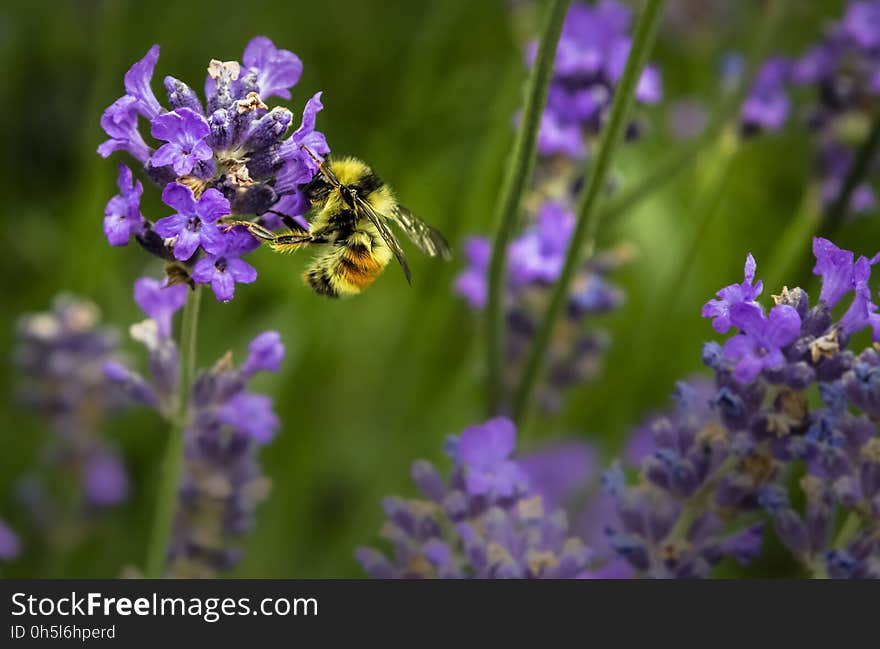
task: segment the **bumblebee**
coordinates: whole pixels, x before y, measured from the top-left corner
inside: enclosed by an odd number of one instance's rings
[[[292,252],[311,245],[319,246],[320,250],[304,274],[304,280],[320,295],[335,297],[358,294],[372,283],[394,257],[402,268],[407,281],[411,284],[411,273],[403,250],[387,222],[394,222],[420,250],[431,256],[451,260],[449,245],[441,233],[414,215],[398,203],[389,187],[361,159],[349,158],[320,161],[310,149],[303,147],[319,164],[319,172],[304,189],[315,211],[308,230],[304,230],[289,216],[279,214],[289,231],[277,234],[251,221],[235,221],[226,225],[230,228],[240,224],[277,252]]]

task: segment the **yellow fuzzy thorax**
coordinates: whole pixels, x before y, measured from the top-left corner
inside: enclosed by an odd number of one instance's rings
[[[360,180],[373,173],[369,166],[358,158],[346,158],[334,159],[329,162],[329,168],[341,184],[348,186],[357,185]],[[380,187],[365,197],[377,213],[385,215],[391,214],[396,204],[393,192],[383,183]],[[318,223],[322,224],[333,214],[340,210],[347,209],[347,205],[338,191],[331,191],[324,202],[315,205],[320,211],[315,218]]]
[[[356,183],[361,178],[373,172],[369,166],[361,160],[351,157],[346,158],[332,159],[329,164],[330,169],[342,184],[349,185]]]

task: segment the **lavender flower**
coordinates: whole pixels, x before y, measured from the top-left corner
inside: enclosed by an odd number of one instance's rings
[[[537,222],[511,243],[509,253],[507,293],[508,343],[508,362],[510,371],[505,378],[512,384],[517,379],[536,328],[548,290],[560,273],[574,222],[574,215],[556,202],[546,202],[540,209]],[[598,255],[584,265],[575,282],[569,300],[566,319],[561,323],[552,351],[550,374],[551,381],[541,395],[541,406],[548,411],[556,411],[560,406],[561,394],[567,389],[588,380],[598,372],[601,352],[607,347],[607,341],[603,333],[584,329],[588,318],[617,309],[623,302],[623,295],[605,278],[627,258],[627,249],[620,249]],[[455,279],[455,288],[476,310],[484,307],[487,294],[487,276],[490,248],[487,240],[474,237],[467,242],[465,253],[469,266]]]
[[[385,499],[383,506],[387,519],[382,535],[395,547],[393,560],[370,548],[358,548],[357,558],[369,575],[376,578],[570,578],[579,575],[588,564],[590,553],[579,539],[569,535],[566,517],[561,509],[549,513],[542,498],[529,489],[524,471],[511,456],[515,433],[512,422],[504,419],[493,419],[483,425],[467,428],[460,438],[451,438],[449,446],[454,466],[449,480],[444,480],[430,463],[421,460],[413,464],[413,478],[426,500],[406,500],[395,497]]]
[[[759,131],[767,131],[771,132],[780,130],[786,122],[790,112],[790,101],[788,97],[786,85],[789,79],[791,63],[782,57],[772,57],[766,61],[758,71],[741,109],[741,122],[745,133],[753,133]]]
[[[208,577],[234,566],[242,556],[235,542],[252,528],[255,508],[268,494],[269,481],[262,475],[257,457],[260,446],[270,442],[280,426],[269,397],[248,391],[248,383],[258,371],[278,371],[284,355],[284,348],[277,333],[269,331],[257,336],[251,344],[247,358],[239,369],[233,365],[229,352],[210,369],[200,372],[192,385],[186,418],[184,466],[168,561],[168,575],[178,577]],[[143,277],[135,283],[135,299],[150,318],[132,327],[132,336],[148,348],[150,379],[116,362],[107,362],[104,367],[104,374],[133,401],[150,407],[169,419],[176,414],[179,353],[171,335],[172,318],[185,302],[187,287],[177,285],[171,286]],[[113,476],[105,471],[100,479],[112,483]]]
[[[116,505],[125,500],[128,494],[127,473],[120,458],[100,432],[101,424],[123,404],[111,391],[102,373],[102,366],[117,353],[118,335],[115,330],[100,326],[98,309],[92,304],[69,296],[58,296],[49,312],[23,316],[18,320],[16,346],[13,359],[20,373],[19,400],[24,406],[44,414],[50,422],[54,435],[47,449],[51,470],[65,472],[80,484],[85,504],[96,507]],[[112,482],[99,480],[99,474],[113,471],[116,477]]]
[[[718,390],[712,401],[746,475],[727,474],[718,481],[717,501],[722,507],[759,507],[769,514],[780,539],[812,574],[839,577],[879,576],[880,545],[876,538],[880,525],[876,478],[877,428],[871,420],[878,386],[872,375],[878,353],[871,346],[858,354],[845,349],[853,335],[869,327],[874,335],[877,320],[869,286],[871,267],[878,259],[855,255],[820,237],[812,242],[816,261],[814,272],[823,279],[819,302],[811,308],[807,294],[797,287],[774,297],[780,314],[774,348],[759,361],[749,359],[749,371],[741,371],[742,358],[728,353],[729,339],[721,353],[709,347],[703,356],[715,372]],[[794,509],[783,481],[789,464],[805,461],[808,474],[799,482],[806,499],[803,511]],[[731,316],[734,326],[747,329],[756,326],[760,306],[750,304],[733,307],[744,311]],[[831,310],[851,291],[855,297],[837,322]],[[807,391],[815,384],[824,406],[812,406]],[[835,521],[843,518],[848,522],[835,534]]]
[[[235,283],[251,283],[256,280],[257,272],[251,265],[239,258],[256,247],[258,243],[250,234],[241,227],[236,227],[231,234],[223,239],[224,248],[216,253],[203,257],[195,264],[191,276],[196,283],[210,284],[217,299],[221,302],[226,302],[231,300],[234,294]]]
[[[121,193],[112,197],[105,208],[104,233],[109,243],[114,246],[120,246],[127,245],[132,235],[142,235],[144,224],[144,219],[140,211],[140,203],[143,187],[140,181],[134,181],[131,170],[125,164],[119,164],[118,185]]]
[[[214,61],[208,66],[204,104],[189,85],[169,75],[164,80],[170,110],[162,106],[152,91],[152,78],[160,51],[156,45],[125,74],[125,95],[106,108],[100,123],[110,138],[97,149],[104,158],[122,149],[143,165],[145,173],[163,189],[163,200],[178,212],[154,223],[140,215],[141,182],[133,184],[127,167],[120,169],[120,195],[110,200],[105,213],[105,232],[112,245],[125,245],[132,234],[146,250],[166,260],[185,262],[172,266],[176,281],[210,282],[219,301],[231,300],[235,283],[253,283],[257,272],[239,257],[256,248],[258,242],[240,228],[226,233],[218,221],[226,216],[257,217],[264,227],[282,228],[278,213],[299,219],[311,206],[301,188],[317,173],[317,164],[303,146],[320,156],[330,152],[324,135],[315,130],[316,115],[322,108],[319,92],[305,104],[300,125],[290,137],[285,137],[293,121],[293,114],[285,107],[269,108],[263,101],[273,96],[290,99],[290,88],[299,81],[303,63],[291,52],[277,48],[267,37],[256,37],[247,45],[241,63]],[[146,142],[139,131],[139,117],[150,121],[150,134],[161,144],[155,149]]]
[[[872,120],[876,119],[874,104],[880,92],[880,76],[877,72],[880,56],[873,31],[880,8],[880,1],[850,1],[843,19],[828,26],[821,39],[794,61],[772,56],[760,70],[741,110],[741,122],[745,133],[779,130],[791,114],[790,96],[796,88],[807,94],[807,104],[803,111],[807,116],[807,125],[816,143],[815,167],[823,205],[828,209],[837,203],[855,161],[854,150],[859,140],[865,140]],[[850,198],[848,207],[851,213],[860,214],[872,210],[877,203],[872,183],[878,171],[876,164],[869,164],[865,177],[859,180]]]
[[[509,393],[519,379],[552,286],[561,274],[575,222],[574,207],[583,179],[583,161],[602,126],[630,49],[631,10],[613,0],[604,0],[595,5],[574,2],[567,15],[555,56],[554,71],[538,137],[538,157],[533,186],[525,198],[524,230],[509,245],[504,301],[508,327],[507,371],[504,377]],[[555,331],[551,345],[549,380],[539,395],[539,405],[546,413],[559,411],[565,391],[594,377],[600,371],[602,354],[609,344],[604,332],[588,328],[595,316],[618,308],[623,303],[622,293],[608,282],[608,275],[629,257],[623,247],[595,255],[577,270],[567,307],[567,316]],[[476,310],[486,306],[490,242],[482,238],[470,238],[466,244],[465,255],[468,265],[455,280],[455,290]],[[635,95],[640,103],[654,103],[661,98],[660,72],[652,66],[644,70]],[[531,66],[537,49],[534,42],[527,49],[527,60]]]
[[[21,548],[19,539],[17,535],[9,525],[0,517],[0,560],[7,561],[13,560],[20,554]]]
[[[572,5],[566,18],[556,53],[553,78],[549,89],[548,100],[539,135],[539,151],[543,156],[561,155],[581,159],[586,153],[585,138],[599,132],[611,103],[615,86],[620,79],[631,44],[630,32],[632,19],[630,9],[613,0],[603,0],[595,5],[577,2]],[[643,72],[636,89],[636,101],[648,104],[659,102],[662,92],[659,69],[649,65]],[[532,65],[537,49],[537,43],[532,42],[527,51],[527,61]]]
[[[166,142],[151,156],[150,163],[154,168],[171,165],[177,177],[185,176],[191,173],[197,164],[213,159],[213,151],[205,140],[211,131],[207,121],[202,115],[189,108],[181,107],[172,112],[159,115],[152,121],[151,135],[155,138]]]

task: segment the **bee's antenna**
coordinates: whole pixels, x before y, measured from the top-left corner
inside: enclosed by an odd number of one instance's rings
[[[321,172],[331,185],[338,188],[341,184],[339,180],[335,176],[329,169],[324,161],[320,158],[317,155],[311,148],[304,144],[300,144],[300,148],[306,151],[311,158],[318,164],[320,173]]]

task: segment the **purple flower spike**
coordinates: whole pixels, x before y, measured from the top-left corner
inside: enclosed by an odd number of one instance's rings
[[[235,396],[219,409],[217,415],[221,422],[233,427],[262,444],[268,443],[273,437],[280,424],[279,420],[272,410],[272,400],[267,396],[255,394],[243,393]]]
[[[210,284],[217,299],[222,302],[228,302],[234,297],[235,283],[251,283],[256,280],[257,272],[251,265],[238,257],[256,248],[259,244],[254,237],[242,228],[236,228],[225,236],[225,246],[222,252],[214,253],[201,259],[195,264],[191,276],[195,282],[203,284]]]
[[[466,428],[463,432],[458,443],[457,458],[466,469],[465,480],[468,492],[472,495],[483,495],[499,497],[511,497],[527,483],[527,476],[519,465],[509,459],[515,448],[516,431],[513,422],[506,418],[500,417],[489,420],[485,424]]]
[[[774,369],[780,367],[785,361],[781,349],[795,340],[800,332],[801,320],[796,310],[789,305],[777,305],[771,311],[768,318],[757,304],[741,303],[730,306],[730,319],[732,324],[740,329],[742,333],[727,340],[723,349],[725,359],[735,364],[734,376],[739,383],[748,383],[755,379],[763,369]]]
[[[105,110],[100,121],[101,126],[110,138],[99,145],[97,151],[102,157],[106,158],[119,149],[128,152],[141,163],[146,164],[151,154],[151,150],[144,141],[138,129],[138,108],[136,99],[127,95],[118,99]]]
[[[16,558],[20,552],[20,543],[17,535],[6,523],[3,519],[0,519],[0,559],[5,560],[10,560]]]
[[[472,309],[481,309],[485,307],[488,289],[486,276],[491,253],[491,245],[488,239],[481,237],[472,237],[465,243],[465,256],[469,266],[455,279],[455,288],[458,293],[467,300]]]
[[[152,120],[151,133],[155,138],[166,141],[153,155],[150,161],[153,166],[158,167],[171,165],[178,177],[190,174],[197,163],[213,159],[213,151],[204,139],[210,134],[210,126],[203,116],[188,108],[180,108],[172,112],[161,114]]]
[[[120,194],[113,196],[105,207],[104,232],[109,243],[114,246],[123,246],[128,244],[131,235],[141,234],[143,230],[144,219],[140,211],[140,201],[143,191],[143,187],[140,181],[134,181],[131,170],[125,165],[120,162],[117,183],[120,190]]]
[[[779,57],[767,60],[759,71],[743,105],[741,117],[745,126],[770,131],[777,131],[785,124],[790,110],[790,102],[785,89],[791,65],[788,61]]]
[[[174,247],[174,258],[183,261],[188,261],[200,244],[209,254],[219,254],[225,251],[227,244],[224,236],[216,225],[217,219],[230,213],[229,201],[216,189],[207,189],[197,202],[190,188],[178,183],[169,183],[164,189],[162,198],[165,203],[177,210],[176,214],[161,219],[155,223],[155,232],[164,237],[178,237]]]
[[[132,65],[125,75],[124,84],[127,95],[137,100],[137,106],[140,113],[150,121],[162,113],[163,109],[151,89],[151,83],[153,72],[159,56],[160,50],[159,45],[154,45],[141,60]]]
[[[731,307],[736,304],[753,302],[761,293],[763,289],[763,284],[761,280],[755,281],[756,262],[753,256],[749,253],[745,262],[744,275],[744,281],[740,284],[732,284],[715,293],[719,299],[712,299],[704,305],[701,313],[702,317],[713,319],[712,326],[719,333],[725,333],[730,329],[731,323],[729,311]]]
[[[172,319],[175,312],[183,307],[187,299],[188,290],[186,286],[182,284],[170,286],[163,282],[149,278],[140,278],[134,283],[134,298],[140,308],[152,319],[156,321],[160,337],[167,338],[171,336]]]
[[[250,344],[248,356],[241,368],[241,373],[244,378],[249,378],[259,371],[267,371],[278,372],[286,350],[277,331],[267,331],[257,336]]]
[[[298,82],[302,72],[303,65],[300,59],[293,53],[287,50],[278,49],[270,39],[264,36],[259,36],[252,39],[245,48],[242,61],[245,67],[256,71],[260,97],[264,99],[273,96],[278,96],[287,100],[291,98],[290,89]]]

